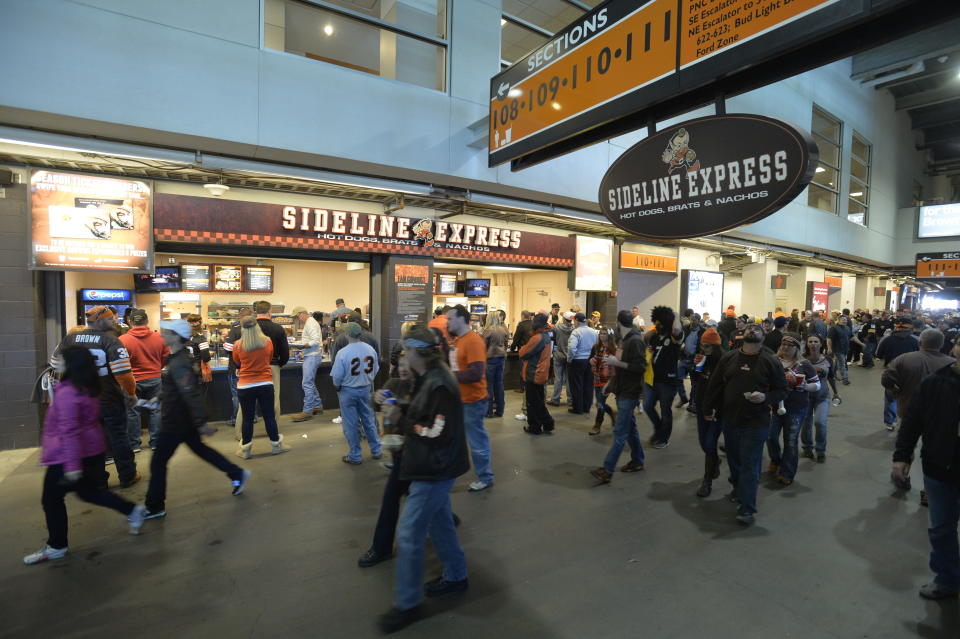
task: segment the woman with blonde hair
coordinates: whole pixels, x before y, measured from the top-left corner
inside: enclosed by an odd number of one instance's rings
[[[488,403],[487,418],[503,417],[505,405],[504,398],[504,367],[509,333],[503,325],[499,313],[491,312],[486,315],[486,323],[482,333],[487,349],[487,356],[486,377],[488,388]]]
[[[246,317],[241,322],[241,337],[234,345],[232,357],[237,367],[238,381],[237,385],[238,395],[243,417],[241,443],[237,455],[244,459],[251,458],[253,430],[253,417],[258,403],[272,448],[271,454],[279,454],[290,450],[282,444],[282,437],[279,433],[274,406],[274,393],[273,378],[270,363],[273,353],[273,340],[267,339],[254,317]]]

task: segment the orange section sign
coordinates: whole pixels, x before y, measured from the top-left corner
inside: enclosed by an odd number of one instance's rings
[[[675,257],[649,254],[621,250],[621,268],[676,273],[678,265],[678,259]]]
[[[842,288],[842,277],[831,276],[827,276],[823,279],[828,285],[829,287],[836,288]]]
[[[960,259],[949,259],[939,260],[933,259],[928,261],[918,260],[916,263],[916,277],[960,277]]]
[[[495,99],[491,101],[489,150],[493,152],[646,85],[675,71],[677,46],[676,37],[676,0],[655,0],[620,20],[580,46],[544,65],[540,70],[509,87],[506,100]],[[550,55],[555,48],[545,47],[544,55]]]
[[[687,66],[800,18],[809,13],[839,0],[683,0],[681,47],[681,68]]]

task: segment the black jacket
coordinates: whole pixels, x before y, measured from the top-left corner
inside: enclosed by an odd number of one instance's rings
[[[416,380],[410,403],[404,407],[404,415],[400,428],[404,435],[404,444],[399,479],[406,481],[441,481],[455,478],[466,473],[470,467],[468,457],[462,404],[458,384],[446,367],[436,367],[428,370]],[[442,416],[444,422],[441,428],[437,419]]]
[[[637,399],[642,396],[644,375],[647,366],[646,349],[643,334],[640,330],[633,328],[625,336],[621,345],[621,361],[627,364],[627,369],[617,368],[611,384],[614,395],[628,399]]]
[[[199,379],[194,367],[194,356],[188,348],[184,348],[170,356],[162,373],[160,401],[161,405],[161,430],[169,432],[184,432],[189,429],[202,427],[206,422],[206,414],[203,398],[199,390]]]
[[[923,473],[939,481],[960,482],[960,438],[958,431],[960,420],[960,374],[952,365],[943,368],[923,380],[919,390],[910,403],[902,420],[893,457],[893,461],[912,463],[917,440],[922,436],[921,456]]]
[[[510,349],[511,352],[516,351],[527,343],[533,334],[532,320],[522,320],[517,324]]]
[[[769,428],[772,409],[786,396],[786,380],[780,360],[764,348],[756,355],[745,355],[738,349],[724,354],[710,380],[703,410],[706,415],[715,410],[731,426],[747,428]],[[747,402],[743,393],[755,391],[766,393],[765,402],[758,404]]]
[[[881,339],[875,353],[876,357],[884,361],[885,366],[902,354],[919,350],[919,340],[910,333],[898,333],[894,333]]]
[[[270,365],[285,366],[289,360],[289,346],[285,329],[280,325],[267,318],[258,318],[257,322],[265,336],[272,341],[274,350]],[[239,324],[235,324],[230,331],[224,345],[228,353],[232,353],[234,343],[240,340],[242,330]],[[231,372],[236,370],[233,358],[229,356],[229,368]]]
[[[768,348],[774,353],[777,353],[781,344],[784,332],[779,329],[775,328],[763,338],[763,345]]]

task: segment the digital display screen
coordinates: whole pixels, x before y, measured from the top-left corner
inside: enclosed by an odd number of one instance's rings
[[[917,237],[922,239],[960,236],[960,203],[950,203],[948,204],[926,206],[920,207]]]
[[[456,294],[457,282],[457,276],[454,274],[438,274],[437,277],[436,290],[436,294],[441,295],[452,295]]]
[[[580,236],[576,236],[576,259],[574,285],[574,290],[583,291],[612,291],[613,245],[613,240]]]
[[[165,266],[156,268],[154,274],[137,274],[133,275],[135,288],[137,292],[179,291],[181,287],[181,275],[179,266]]]
[[[213,290],[221,292],[242,292],[243,287],[242,274],[242,267],[238,265],[216,265],[214,268],[214,275]]]
[[[489,297],[491,279],[467,279],[465,282],[464,295],[469,298],[470,297],[476,298],[483,297]]]
[[[691,270],[684,269],[682,273],[681,308],[690,308],[702,316],[705,312],[710,314],[711,318],[718,321],[722,318],[724,274],[718,272]]]
[[[245,267],[246,275],[246,291],[253,292],[273,292],[273,267],[267,266],[249,266]]]
[[[181,290],[186,291],[210,291],[210,286],[211,265],[196,264],[192,265],[184,263],[181,267]]]
[[[483,315],[487,313],[488,305],[484,304],[470,304],[469,310],[471,314]]]

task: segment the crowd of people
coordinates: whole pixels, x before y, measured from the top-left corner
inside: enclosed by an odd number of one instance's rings
[[[368,568],[395,555],[397,559],[394,607],[379,619],[382,631],[392,632],[420,618],[422,598],[468,589],[467,566],[449,496],[456,479],[474,469],[471,493],[494,486],[490,440],[483,421],[505,416],[504,370],[507,353],[516,352],[520,363],[523,431],[532,436],[551,435],[558,426],[549,408],[564,405],[573,417],[595,417],[588,436],[596,436],[609,416],[613,441],[601,464],[589,472],[599,485],[612,483],[615,473],[643,472],[646,458],[637,418],[645,413],[653,429],[647,445],[662,450],[671,444],[675,408],[694,413],[704,466],[696,497],[710,497],[726,455],[734,520],[747,527],[756,521],[765,449],[768,475],[782,489],[796,482],[800,456],[826,464],[830,407],[843,402],[837,384],[850,385],[848,366],[872,367],[883,360],[883,427],[898,432],[891,479],[906,488],[917,441],[923,439],[924,498],[930,507],[933,581],[920,590],[928,598],[956,597],[960,584],[957,524],[960,513],[960,317],[905,311],[784,312],[779,308],[762,319],[739,315],[731,305],[718,321],[689,309],[680,314],[663,305],[651,309],[649,331],[638,307],[619,311],[611,327],[576,307],[564,312],[557,303],[548,310],[524,312],[511,337],[502,312],[490,312],[481,326],[464,306],[438,307],[429,323],[407,323],[388,357],[389,374],[380,375],[381,350],[367,326],[349,309],[338,314],[332,345],[332,380],[338,395],[348,465],[362,464],[362,438],[375,461],[390,453],[388,478],[372,544],[357,563]],[[145,520],[165,516],[167,462],[181,443],[227,476],[232,495],[242,494],[251,474],[204,444],[200,436],[209,433],[202,398],[206,346],[189,319],[161,321],[159,334],[149,330],[147,313],[138,308],[128,317],[132,328],[118,339],[112,309],[97,306],[87,313],[87,326],[69,332],[50,360],[61,376],[44,428],[42,463],[48,467],[42,497],[50,536],[42,549],[24,558],[29,565],[67,554],[66,492],[125,515],[130,532],[137,535]],[[273,455],[287,452],[278,424],[278,372],[290,356],[285,331],[270,319],[270,303],[263,301],[237,323],[226,340],[235,372],[239,457],[250,460],[255,416],[262,417]],[[104,454],[109,448],[122,489],[140,480],[133,454],[140,447],[140,412],[147,412],[152,455],[146,503],[138,506],[107,490]],[[305,364],[303,421],[322,409],[315,385],[316,368]],[[444,566],[441,576],[421,587],[427,538]],[[324,338],[319,319],[299,308],[308,352]],[[618,468],[624,448],[629,448],[629,460]]]

